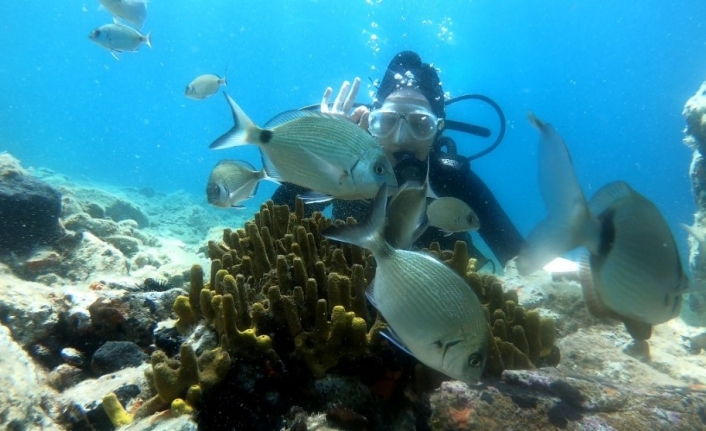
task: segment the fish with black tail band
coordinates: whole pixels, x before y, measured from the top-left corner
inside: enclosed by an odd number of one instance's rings
[[[90,40],[102,47],[110,51],[114,58],[119,59],[119,54],[125,52],[136,52],[143,43],[151,48],[151,32],[144,35],[134,28],[120,24],[113,23],[101,26],[92,31],[88,36]]]
[[[382,184],[388,184],[393,191],[397,186],[395,174],[378,141],[346,117],[336,114],[301,111],[290,111],[279,115],[268,122],[264,129],[253,123],[231,97],[224,93],[232,112],[234,123],[233,128],[210,145],[210,149],[220,149],[249,144],[256,144],[263,154],[263,160],[268,176],[278,181],[288,182],[317,192],[300,197],[305,201],[325,201],[333,198],[344,199],[371,199]]]
[[[257,170],[249,162],[238,160],[223,160],[215,166],[210,175],[206,191],[208,202],[214,206],[226,208],[232,207],[237,208],[244,208],[240,203],[253,197],[257,192],[257,188],[260,181],[265,180],[273,181],[267,175],[264,169]]]
[[[382,334],[426,365],[451,377],[466,382],[474,382],[480,379],[486,361],[489,336],[489,327],[481,304],[475,293],[455,271],[430,255],[418,252],[396,249],[385,240],[385,227],[387,194],[384,184],[376,194],[370,219],[358,225],[329,226],[321,233],[328,238],[354,244],[368,249],[373,253],[377,265],[376,274],[366,294],[373,305],[378,309],[389,325],[389,331]],[[410,218],[416,215],[408,212]]]
[[[207,74],[201,75],[194,79],[185,89],[185,96],[195,100],[202,100],[215,94],[216,94],[221,86],[227,86],[227,70],[223,77],[213,74]]]
[[[575,175],[567,147],[553,127],[530,114],[529,120],[541,133],[539,153],[539,186],[548,213],[547,218],[531,231],[517,258],[517,267],[520,274],[529,274],[539,269],[554,258],[579,246],[585,247],[589,252],[582,262],[580,276],[585,298],[590,311],[595,315],[617,318],[623,321],[630,334],[638,341],[650,338],[652,326],[668,321],[679,314],[683,294],[688,290],[688,279],[684,271],[674,238],[663,216],[653,203],[632,189],[627,183],[619,181],[603,186],[588,203]]]
[[[445,196],[435,200],[428,205],[426,212],[429,225],[439,228],[447,237],[456,232],[468,232],[480,229],[480,222],[478,217],[474,210],[465,202],[457,198],[449,196]]]

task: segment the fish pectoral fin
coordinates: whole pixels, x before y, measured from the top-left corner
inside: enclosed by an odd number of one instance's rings
[[[401,350],[410,355],[410,356],[414,356],[408,348],[404,344],[399,338],[392,328],[388,325],[386,329],[381,330],[379,333],[385,338],[396,346]]]
[[[341,184],[344,182],[346,177],[350,175],[350,172],[336,165],[331,163],[323,158],[307,149],[303,148],[304,151],[309,154],[312,158],[313,163],[317,170],[322,173],[326,176],[330,178],[330,180],[337,184]]]
[[[114,50],[110,50],[111,55],[117,60],[120,60],[119,53],[119,51]]]
[[[240,209],[244,209],[245,207],[245,206],[237,204],[236,205],[232,205],[231,208]]]

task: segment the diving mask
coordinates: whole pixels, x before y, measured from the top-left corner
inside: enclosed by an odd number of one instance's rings
[[[405,113],[401,113],[397,111],[381,108],[370,112],[369,117],[369,132],[374,136],[380,139],[386,138],[392,135],[402,125],[403,119],[409,133],[416,139],[422,141],[432,139],[438,131],[438,125],[439,121],[436,116],[425,110],[417,110]]]

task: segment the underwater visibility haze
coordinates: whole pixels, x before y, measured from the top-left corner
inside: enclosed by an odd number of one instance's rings
[[[562,409],[571,399],[541,386],[545,380],[573,386],[568,370],[592,375],[581,388],[584,405],[600,397],[606,380],[643,388],[682,388],[697,400],[689,407],[661,404],[682,414],[664,427],[688,429],[706,409],[706,332],[706,269],[704,229],[706,165],[692,164],[693,152],[706,145],[706,101],[684,106],[706,79],[706,2],[699,0],[594,1],[252,0],[84,0],[40,2],[0,1],[0,190],[23,168],[59,188],[64,200],[60,231],[48,249],[6,249],[0,234],[0,296],[0,343],[8,330],[17,355],[28,355],[57,395],[0,395],[0,416],[24,423],[15,413],[3,413],[3,402],[42,399],[31,426],[117,427],[165,410],[169,420],[193,416],[200,429],[297,429],[316,429],[317,419],[345,429],[493,429],[524,426],[521,422],[494,423],[487,397],[472,389],[480,376],[502,379],[509,405],[544,412],[528,420],[537,427],[595,422],[639,428],[653,420],[634,391],[623,406],[573,415]],[[482,252],[483,217],[463,201],[446,196],[427,208],[427,184],[407,186],[407,196],[386,208],[385,187],[404,190],[381,146],[361,157],[377,138],[338,116],[313,112],[277,115],[321,102],[325,89],[359,77],[362,85],[355,101],[370,106],[392,58],[411,50],[438,72],[445,100],[481,94],[446,106],[446,119],[489,128],[487,138],[448,130],[462,156],[477,156],[505,132],[497,148],[471,161],[471,170],[483,179],[526,242],[517,266],[491,274],[479,272],[465,247],[430,246],[427,252],[397,250],[417,237],[417,222],[456,232],[470,232]],[[119,371],[101,362],[99,353],[106,343],[130,341],[136,350],[107,356],[138,358],[129,366],[151,363],[147,376],[157,382],[150,399],[111,387],[95,417],[77,389],[100,376]],[[302,186],[323,185],[308,198],[318,204],[323,192],[344,199],[368,199],[375,222],[356,227],[335,225],[331,209],[305,218],[303,210],[266,203],[284,180]],[[547,261],[579,244],[586,246],[605,315],[598,313],[585,286],[537,270]],[[49,308],[76,325],[42,330],[33,316]],[[211,346],[195,348],[186,339],[198,327],[216,334]],[[149,302],[149,334],[131,329],[127,316],[140,314]],[[702,137],[690,123],[690,145],[684,145],[687,113],[702,109]],[[33,283],[38,299],[19,300],[9,292],[21,283]],[[663,254],[635,251],[644,235],[664,244]],[[517,381],[546,394],[526,402]],[[431,291],[424,276],[443,281],[452,293]],[[152,337],[152,329],[170,320],[172,334]],[[386,211],[399,221],[400,234],[385,226]],[[394,116],[394,127],[414,121],[410,112]],[[577,200],[588,227],[574,225]],[[657,397],[668,403],[682,394],[666,389]],[[454,400],[477,399],[486,403],[457,408]],[[260,152],[267,154],[280,173],[264,168]],[[240,398],[245,380],[252,384],[252,399]],[[680,308],[695,314],[688,324],[678,317]],[[299,165],[319,166],[305,180]],[[65,309],[47,300],[66,294]],[[32,374],[8,370],[0,358],[0,374]],[[373,303],[385,317],[389,326],[375,318]],[[346,145],[325,145],[346,134]],[[229,395],[241,403],[229,413]],[[129,300],[116,294],[119,289],[134,293]],[[595,316],[621,320],[610,326]],[[336,396],[341,400],[322,405],[320,400]],[[404,387],[427,395],[415,399]],[[23,387],[0,379],[0,387]],[[247,377],[229,380],[236,369]],[[326,406],[321,420],[312,410]],[[442,375],[470,384],[457,386]],[[681,294],[700,292],[681,303]],[[435,134],[438,123],[425,123]]]

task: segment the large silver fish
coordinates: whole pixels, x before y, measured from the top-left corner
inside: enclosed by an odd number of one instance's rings
[[[448,237],[455,232],[465,232],[478,230],[480,227],[480,222],[478,217],[474,210],[465,202],[457,198],[449,196],[445,196],[435,200],[428,205],[426,212],[429,225],[441,229]]]
[[[115,59],[119,59],[118,54],[124,52],[134,52],[138,50],[140,46],[144,43],[151,48],[151,33],[144,35],[134,28],[120,24],[113,23],[100,26],[89,34],[89,39],[101,46],[109,50]]]
[[[215,166],[210,175],[206,190],[208,202],[214,206],[226,208],[231,207],[240,208],[244,207],[240,203],[253,197],[257,192],[257,186],[261,180],[270,180],[264,170],[256,170],[252,165],[245,161],[235,160],[223,160]]]
[[[650,338],[652,325],[666,322],[679,314],[683,294],[688,288],[688,279],[685,274],[675,241],[665,220],[655,205],[623,182],[616,182],[603,186],[588,204],[574,173],[567,147],[553,127],[530,114],[529,120],[541,133],[539,156],[539,180],[540,190],[548,213],[547,218],[531,231],[517,258],[517,269],[522,274],[530,274],[560,255],[579,246],[587,247],[589,254],[582,264],[581,279],[585,298],[590,311],[597,315],[617,318],[623,321],[627,329],[636,341]]]
[[[220,149],[252,143],[262,150],[267,175],[278,181],[289,182],[320,193],[315,198],[304,196],[304,200],[324,201],[331,198],[346,199],[363,199],[372,198],[383,183],[396,188],[397,184],[394,172],[379,143],[372,136],[342,115],[303,111],[292,111],[281,114],[269,122],[265,129],[256,126],[232,99],[224,93],[233,115],[234,127],[211,144],[210,149]]]
[[[388,337],[424,364],[453,378],[467,382],[474,382],[480,379],[486,361],[489,336],[489,328],[480,302],[475,293],[461,277],[443,263],[427,254],[393,248],[384,238],[386,211],[386,191],[383,185],[375,198],[371,217],[367,222],[357,225],[332,226],[321,232],[328,238],[358,245],[369,249],[374,255],[377,264],[376,275],[366,294],[388,323],[390,330]]]
[[[202,100],[217,93],[221,85],[227,86],[227,79],[225,74],[222,78],[214,74],[206,74],[196,77],[185,89],[185,96],[195,100]]]
[[[143,0],[99,0],[102,6],[117,18],[121,19],[128,22],[133,25],[136,29],[140,30],[145,22],[147,16],[146,5],[147,2]]]

